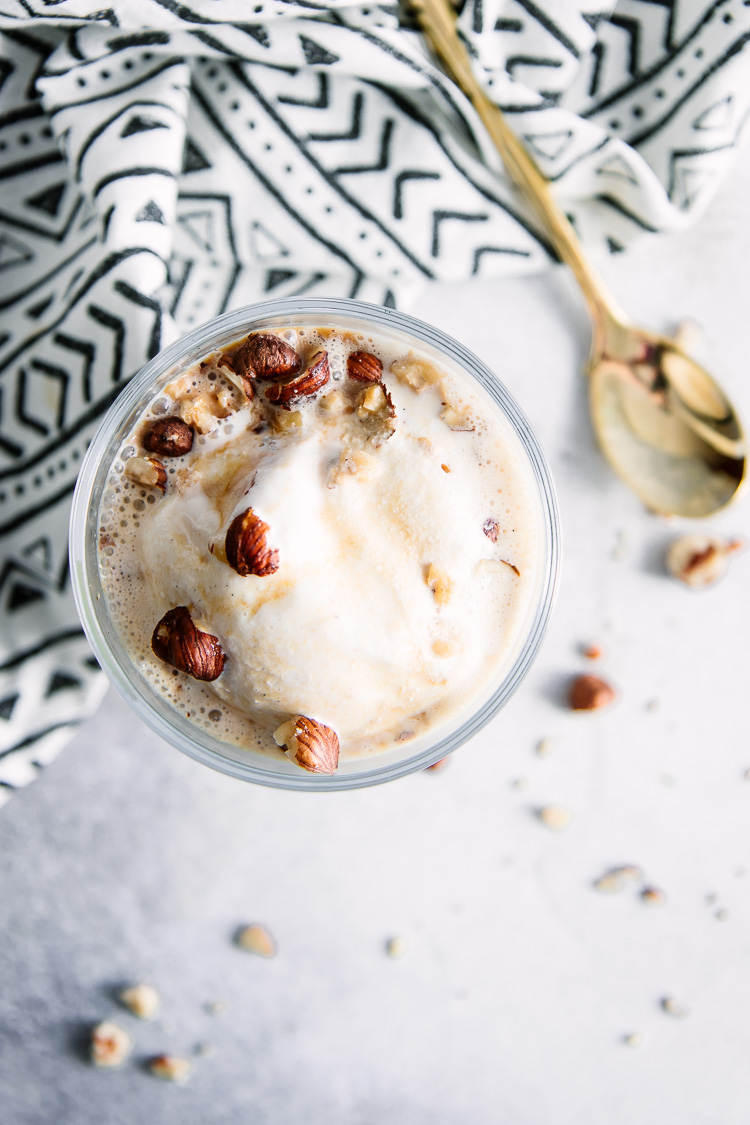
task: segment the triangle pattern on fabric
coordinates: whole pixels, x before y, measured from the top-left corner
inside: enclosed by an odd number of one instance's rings
[[[11,613],[21,609],[36,601],[44,600],[46,596],[44,591],[36,587],[30,586],[23,582],[17,581],[11,586],[6,607],[7,611]]]
[[[20,695],[17,693],[0,700],[0,719],[7,720],[11,718],[14,709]]]
[[[620,153],[614,153],[607,158],[596,170],[596,175],[608,175],[617,177],[628,181],[637,185],[638,181],[629,164]]]
[[[677,188],[675,201],[680,208],[686,209],[692,206],[708,184],[715,179],[716,173],[714,169],[708,168],[693,168],[687,167],[678,170],[676,186]]]
[[[308,65],[329,65],[339,61],[339,57],[305,36],[300,35],[299,39]]]
[[[282,284],[286,281],[291,280],[297,276],[297,271],[278,269],[272,269],[267,272],[265,280],[264,291],[268,292]]]
[[[73,688],[78,689],[83,686],[81,679],[68,673],[56,670],[50,679],[45,694],[45,699],[60,691]]]
[[[25,205],[48,215],[53,218],[57,216],[64,193],[67,186],[65,182],[60,182],[39,192],[25,200]]]
[[[157,119],[147,115],[139,114],[135,114],[124,126],[120,134],[121,138],[125,138],[143,132],[170,128],[167,124]]]
[[[165,218],[161,210],[153,200],[147,203],[136,216],[135,222],[154,222],[160,224],[165,225]]]
[[[250,237],[251,248],[255,258],[262,261],[272,258],[289,257],[289,251],[277,237],[257,221],[252,223]]]
[[[546,159],[553,160],[559,159],[569,146],[574,135],[572,130],[561,130],[546,134],[526,134],[524,138],[528,145],[539,155]]]
[[[52,549],[52,543],[48,537],[44,536],[34,541],[23,549],[22,553],[23,557],[44,571],[51,571],[53,554]]]
[[[207,209],[177,216],[177,221],[185,230],[199,247],[204,250],[210,252],[214,249],[214,214]]]
[[[725,128],[730,125],[734,111],[733,98],[731,94],[703,111],[693,122],[693,129],[705,131]]]
[[[200,149],[190,138],[186,138],[183,156],[182,174],[186,174],[210,168],[213,167],[204,154]]]
[[[16,265],[33,260],[34,254],[30,247],[5,232],[0,235],[0,270]]]

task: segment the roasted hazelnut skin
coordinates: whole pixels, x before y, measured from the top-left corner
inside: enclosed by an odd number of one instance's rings
[[[171,416],[159,419],[150,425],[143,437],[142,443],[146,451],[168,457],[179,457],[189,453],[192,448],[194,433],[192,428],[180,418]]]
[[[158,623],[152,636],[152,649],[157,657],[198,680],[212,681],[218,678],[224,668],[225,657],[217,637],[199,630],[194,624],[189,609],[184,606],[178,606],[168,611]]]
[[[607,706],[615,701],[616,694],[613,688],[605,681],[595,676],[587,674],[581,674],[571,682],[569,690],[569,704],[572,710],[581,711],[588,711],[597,710]]]
[[[238,373],[244,378],[255,378],[260,380],[277,379],[296,374],[301,369],[301,359],[296,350],[277,336],[269,333],[254,333],[237,349],[233,356],[233,362]]]
[[[349,377],[361,382],[379,382],[384,368],[381,360],[371,353],[364,351],[358,351],[350,354],[347,359],[347,370]]]
[[[330,374],[328,355],[327,351],[321,350],[312,355],[304,372],[285,382],[276,382],[266,389],[265,396],[271,402],[288,409],[291,402],[303,397],[308,397],[316,393],[328,382]]]
[[[231,523],[225,538],[225,552],[228,564],[242,577],[253,575],[263,577],[276,573],[279,567],[279,551],[269,547],[266,538],[269,527],[250,507],[244,512],[240,513]]]

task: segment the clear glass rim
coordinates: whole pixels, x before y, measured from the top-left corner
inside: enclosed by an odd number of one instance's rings
[[[233,777],[258,784],[287,790],[329,792],[374,786],[426,768],[447,755],[478,733],[508,701],[528,672],[544,637],[557,593],[560,562],[560,525],[556,496],[548,463],[524,414],[498,377],[473,353],[437,328],[403,313],[385,307],[348,299],[280,298],[237,309],[206,322],[162,350],[131,379],[104,416],[83,461],[74,494],[70,524],[70,557],[73,595],[81,622],[95,655],[116,689],[153,731],[193,759]],[[211,352],[223,337],[234,338],[274,317],[285,316],[290,320],[313,312],[320,318],[352,317],[367,321],[370,326],[402,332],[448,356],[483,387],[508,420],[526,453],[538,490],[544,521],[544,557],[539,599],[524,642],[512,667],[492,695],[464,722],[424,750],[400,761],[373,765],[358,772],[323,775],[281,773],[258,764],[256,757],[244,763],[204,744],[194,735],[203,733],[197,728],[179,728],[166,701],[139,690],[116,658],[105,638],[99,619],[99,607],[104,603],[92,544],[98,539],[98,505],[91,505],[91,495],[102,473],[102,459],[113,437],[154,381],[196,348]]]

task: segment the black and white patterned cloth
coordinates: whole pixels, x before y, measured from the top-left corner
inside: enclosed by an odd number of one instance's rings
[[[389,304],[407,304],[427,282],[539,270],[549,261],[547,247],[513,195],[469,104],[427,57],[417,32],[400,27],[396,5],[328,0],[116,0],[95,11],[87,0],[0,0],[0,803],[54,757],[75,723],[95,709],[106,687],[76,618],[68,581],[67,518],[78,467],[98,420],[129,376],[174,336],[229,308],[274,295],[340,295]],[[615,5],[567,0],[467,0],[459,21],[479,76],[534,154],[587,246],[618,252],[643,231],[680,230],[700,214],[730,164],[750,108],[750,0],[623,0]]]

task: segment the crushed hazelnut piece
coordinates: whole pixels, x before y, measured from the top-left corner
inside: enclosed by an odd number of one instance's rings
[[[568,807],[555,804],[540,807],[535,813],[539,821],[546,827],[554,831],[562,831],[568,828],[574,819],[574,814]]]
[[[337,768],[340,748],[338,736],[334,730],[315,719],[301,715],[279,726],[273,734],[274,741],[281,747],[285,747],[286,756],[293,762],[309,772],[314,773],[333,774]]]
[[[390,370],[400,380],[418,394],[427,386],[439,382],[441,377],[440,372],[428,361],[411,354],[393,361]]]
[[[550,754],[553,750],[556,743],[554,739],[547,737],[539,740],[536,745],[535,750],[536,754],[541,757],[544,757]]]
[[[285,410],[281,409],[274,412],[270,419],[271,430],[275,433],[282,433],[302,429],[304,420],[301,411]]]
[[[641,1046],[643,1041],[643,1035],[638,1032],[632,1032],[623,1036],[623,1043],[627,1046],[633,1048]]]
[[[571,683],[569,689],[569,704],[571,709],[577,711],[587,711],[598,710],[607,706],[614,702],[616,695],[614,689],[605,681],[592,675],[584,674],[576,677]]]
[[[378,382],[367,387],[361,395],[357,409],[357,414],[360,419],[364,418],[368,414],[376,413],[385,408],[386,404],[386,396],[383,386]]]
[[[642,879],[642,870],[634,865],[623,865],[608,870],[592,884],[597,891],[604,893],[618,893],[623,890],[627,883]]]
[[[149,1070],[155,1076],[168,1081],[177,1082],[184,1082],[188,1077],[192,1068],[191,1062],[186,1058],[170,1055],[160,1055],[153,1058],[149,1063]]]
[[[124,475],[133,482],[151,488],[155,488],[164,493],[167,486],[167,475],[164,465],[157,458],[139,457],[130,457],[124,466]]]
[[[322,409],[328,413],[335,415],[343,414],[347,409],[347,405],[343,395],[340,391],[335,390],[319,398],[319,404]]]
[[[374,476],[378,467],[378,463],[374,457],[363,450],[351,449],[344,449],[340,455],[339,459],[330,470],[327,479],[327,488],[334,488],[349,476],[357,476],[364,479]]]
[[[128,1033],[112,1021],[105,1020],[93,1028],[91,1042],[91,1060],[94,1065],[101,1068],[113,1068],[121,1066],[131,1051],[132,1042]]]
[[[236,942],[239,947],[244,950],[266,958],[273,958],[277,952],[277,946],[275,940],[269,930],[263,925],[255,923],[243,927],[237,935]]]
[[[440,415],[441,420],[452,430],[458,432],[470,432],[474,431],[475,427],[471,419],[471,415],[467,409],[455,407],[449,404],[442,411]]]
[[[448,766],[450,762],[450,756],[440,759],[429,766],[425,768],[425,772],[440,772]]]
[[[160,1006],[160,997],[156,989],[147,984],[139,984],[123,990],[120,994],[120,1001],[137,1017],[144,1020],[149,1020],[154,1017]]]
[[[599,660],[604,656],[604,651],[602,647],[596,644],[589,644],[587,645],[583,645],[581,651],[583,656],[587,659],[593,661]]]
[[[669,573],[693,589],[704,588],[714,584],[725,575],[729,558],[743,549],[746,544],[740,539],[727,540],[710,536],[695,534],[688,534],[673,541],[667,551],[665,561]]]
[[[483,532],[493,543],[497,542],[499,531],[499,526],[496,520],[488,518],[483,525]]]
[[[660,1002],[661,1009],[667,1014],[677,1019],[686,1019],[689,1015],[689,1009],[679,1003],[672,997],[663,997]]]
[[[666,904],[667,900],[667,896],[665,892],[658,888],[651,886],[647,886],[641,892],[641,899],[643,903],[649,906],[661,906]]]
[[[388,939],[385,947],[387,955],[394,960],[402,957],[407,953],[409,946],[408,939],[402,936],[396,936]]]

